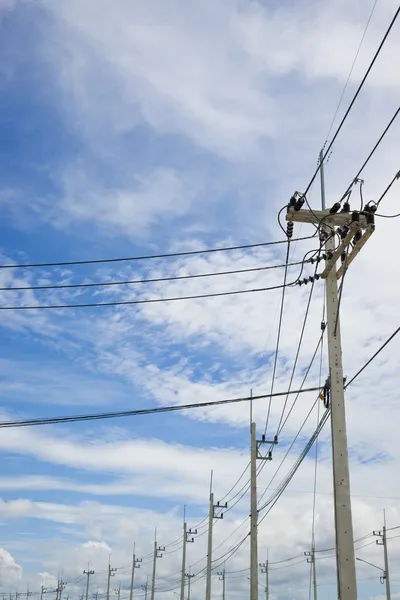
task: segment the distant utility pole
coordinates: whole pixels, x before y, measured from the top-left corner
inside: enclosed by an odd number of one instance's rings
[[[251,448],[251,470],[250,523],[250,600],[258,600],[258,589],[259,585],[258,578],[258,522],[257,499],[257,460],[272,460],[272,452],[268,451],[266,455],[261,454],[260,448],[265,444],[274,444],[278,442],[276,438],[272,441],[266,440],[265,433],[260,440],[256,440],[256,423],[252,421],[250,426]]]
[[[386,517],[384,510],[384,523],[382,531],[373,531],[373,535],[381,538],[375,541],[377,545],[382,545],[384,550],[384,573],[381,579],[382,584],[384,580],[386,584],[386,596],[387,600],[391,600],[390,580],[389,573],[388,551],[387,546],[387,540]]]
[[[151,600],[154,600],[155,594],[156,571],[156,567],[157,559],[163,557],[163,552],[165,551],[165,547],[158,546],[155,538],[154,544],[153,565],[152,581],[151,592]]]
[[[210,487],[210,495],[209,516],[208,539],[207,565],[206,576],[206,595],[205,600],[211,600],[211,586],[212,564],[212,547],[213,525],[214,519],[223,519],[223,513],[216,514],[215,510],[227,508],[227,503],[221,506],[220,502],[214,503],[214,494],[212,491],[212,487],[213,473],[211,470]]]
[[[121,583],[120,581],[118,588],[115,589],[115,593],[117,597],[118,600],[120,600],[121,590]]]
[[[133,596],[134,584],[135,570],[136,568],[140,568],[140,563],[142,563],[142,559],[137,559],[135,555],[135,545],[134,543],[133,551],[133,555],[132,570],[131,575],[130,596],[130,600],[132,600]]]
[[[47,588],[43,586],[43,583],[41,586],[40,596],[40,600],[43,600],[43,595],[47,593]]]
[[[110,562],[110,558],[109,560],[108,571],[107,585],[107,589],[106,600],[110,600],[110,583],[111,577],[115,576],[115,574],[117,570],[117,568],[111,568]]]
[[[84,576],[85,574],[87,575],[86,592],[86,600],[88,600],[89,594],[89,584],[90,576],[95,574],[95,571],[89,569],[90,565],[88,562],[88,568],[87,572],[85,569],[83,572]]]
[[[313,600],[317,600],[317,587],[316,568],[315,549],[314,540],[313,542],[313,546],[311,551],[304,552],[304,554],[307,558],[307,563],[311,564],[312,569],[313,587]]]
[[[261,571],[261,573],[266,575],[265,583],[265,587],[266,597],[265,595],[266,600],[269,600],[269,560],[267,559],[268,560],[264,563],[260,563]]]
[[[144,600],[147,600],[148,592],[148,577],[146,580],[146,584],[143,585],[142,583],[141,588],[145,593],[145,597]]]
[[[56,591],[56,600],[61,600],[62,593],[64,589],[66,584],[64,581],[60,580],[58,580]],[[16,600],[18,600],[17,598]]]
[[[186,557],[187,543],[194,543],[194,538],[193,536],[197,534],[197,530],[190,530],[192,529],[187,530],[186,515],[186,507],[184,507],[183,528],[183,537],[182,558],[181,581],[181,585],[180,600],[185,600],[185,593],[186,571]]]
[[[29,591],[29,587],[28,586],[26,593],[26,600],[29,600],[29,597],[33,594],[31,593],[33,592]]]
[[[226,577],[225,566],[223,570],[223,571],[217,573],[218,577],[219,575],[219,580],[222,581],[223,590],[222,593],[222,600],[225,600],[225,589],[226,591],[225,584]]]
[[[188,580],[188,595],[187,600],[190,600],[191,596],[191,579],[196,575],[191,573],[191,568],[189,568],[189,572],[187,574],[186,572],[186,577]]]
[[[349,196],[343,198],[343,208],[340,202],[336,202],[328,211],[325,207],[325,196],[323,162],[323,154],[320,158],[322,210],[302,210],[306,199],[302,194],[296,192],[290,200],[287,211],[288,231],[288,240],[293,235],[293,222],[311,223],[319,227],[321,246],[325,245],[325,269],[315,277],[325,279],[327,316],[329,373],[326,389],[328,397],[324,398],[325,407],[331,407],[331,424],[333,471],[334,503],[336,540],[336,551],[338,594],[339,600],[356,600],[357,594],[350,484],[346,422],[344,395],[344,384],[339,312],[340,306],[337,281],[343,276],[356,256],[374,231],[374,214],[367,206],[362,212],[356,211],[350,212]],[[313,277],[298,281],[299,286],[313,281]],[[336,233],[340,238],[340,243],[336,249]],[[337,268],[338,260],[342,264]]]

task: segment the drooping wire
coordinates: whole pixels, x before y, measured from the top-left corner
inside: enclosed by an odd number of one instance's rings
[[[312,513],[311,542],[312,561],[310,565],[309,596],[309,600],[311,600],[312,579],[313,571],[315,568],[315,531],[316,509],[317,483],[318,461],[319,438],[317,436],[315,443],[314,473],[313,490]],[[321,344],[319,374],[319,387],[322,388],[322,377],[324,341],[322,335]],[[322,323],[325,331],[325,298],[324,296],[322,316]],[[320,403],[317,404],[317,427],[320,420]]]
[[[0,429],[8,428],[34,426],[85,421],[100,420],[116,418],[136,416],[186,410],[211,406],[229,404],[261,399],[269,398],[270,394],[263,394],[261,395],[244,397],[188,404],[184,405],[173,405],[144,409],[103,413],[94,413],[82,415],[51,417],[46,417],[30,419],[7,421],[0,421]],[[301,393],[312,391],[316,391],[318,387],[314,387],[302,390]],[[288,392],[275,392],[273,397],[284,396]],[[290,394],[296,394],[300,390],[291,390]]]
[[[258,502],[260,503],[263,498],[267,492],[280,470],[290,452],[301,433],[311,414],[319,400],[319,394],[317,398],[314,402],[302,423],[300,427],[288,448],[276,470],[260,497]],[[262,511],[268,504],[268,502],[259,508],[258,507],[258,512]],[[274,494],[280,491],[278,487]]]
[[[151,283],[155,283],[185,280],[240,274],[263,271],[286,267],[285,263],[280,265],[271,265],[226,271],[216,272],[210,272],[198,274],[164,277],[130,280],[87,283],[64,284],[44,285],[23,286],[5,287],[0,287],[0,291],[16,291],[66,289],[92,288],[99,287],[105,287],[129,285]],[[302,261],[290,263],[289,266],[303,265]]]
[[[236,290],[224,292],[220,292],[200,294],[185,296],[179,296],[164,298],[154,298],[138,300],[115,301],[105,302],[93,302],[69,304],[39,305],[28,305],[0,306],[0,310],[6,311],[37,310],[49,310],[75,308],[113,307],[114,306],[126,306],[150,304],[201,299],[232,296],[244,294],[271,291],[284,288],[283,284],[261,288],[256,288],[244,290]],[[295,282],[288,284],[284,284],[288,287],[294,286]]]
[[[312,297],[315,285],[315,276],[317,272],[318,267],[318,263],[317,261],[315,268],[314,276],[312,281],[309,295],[307,303],[299,340],[295,357],[288,388],[290,390],[292,385],[296,369],[300,351],[302,344],[304,335],[309,313]],[[277,436],[280,429],[282,421],[284,417],[289,395],[285,399],[278,425],[277,430]]]
[[[275,352],[274,357],[274,362],[272,375],[270,392],[273,393],[277,364],[280,342],[282,326],[284,306],[286,285],[287,278],[288,272],[288,267],[290,251],[290,237],[287,242],[286,263],[284,274],[279,318],[277,334],[277,339]],[[271,409],[271,403],[272,401],[270,397],[269,402],[264,432],[264,436],[267,432],[268,425]]]
[[[42,268],[45,267],[71,266],[97,264],[101,264],[123,262],[128,262],[158,259],[170,258],[222,252],[256,248],[285,244],[287,240],[280,240],[254,244],[238,245],[199,250],[194,250],[170,253],[167,253],[129,257],[123,257],[104,259],[69,261],[52,262],[42,263],[10,264],[0,265],[0,269]],[[310,235],[302,238],[298,238],[299,241],[310,239]]]

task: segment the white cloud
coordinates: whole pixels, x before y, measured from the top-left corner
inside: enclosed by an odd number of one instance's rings
[[[0,548],[0,572],[1,582],[2,586],[15,586],[20,580],[22,576],[22,567],[18,564],[16,562],[14,558],[8,551],[3,548]]]

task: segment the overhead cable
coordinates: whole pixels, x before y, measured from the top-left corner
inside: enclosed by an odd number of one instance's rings
[[[214,406],[236,403],[247,402],[254,400],[269,398],[271,394],[262,394],[262,395],[242,397],[243,398],[236,398],[181,405],[171,405],[152,408],[102,413],[96,413],[80,415],[52,417],[7,421],[0,421],[0,428],[7,428],[33,426],[74,422],[98,420],[154,414],[179,411]],[[316,391],[320,388],[312,387],[311,388],[303,389],[301,393]],[[285,396],[287,392],[277,392],[273,394],[274,397]],[[290,394],[296,394],[299,390],[292,390]]]
[[[344,124],[368,77],[384,45],[400,13],[400,6],[399,6],[389,26],[374,55],[372,60],[353,97],[331,141],[325,151],[320,162],[305,191],[304,192],[304,196],[307,194],[317,176],[326,157],[330,151]]]
[[[0,265],[0,269],[33,268],[67,266],[83,265],[138,261],[154,259],[159,259],[206,254],[213,253],[265,247],[283,244],[288,240],[280,240],[261,243],[221,247],[208,249],[184,251],[169,253],[165,253],[150,255],[146,255],[130,257],[122,257],[103,259],[82,260],[72,261],[65,261],[41,263],[11,264]],[[311,239],[311,236],[305,236],[292,241],[301,241]]]
[[[345,389],[347,389],[359,376],[369,365],[382,351],[394,338],[400,331],[400,327],[398,327],[381,346],[373,355],[346,384],[344,388]]]
[[[201,299],[232,296],[237,295],[260,292],[271,291],[288,287],[292,287],[297,282],[291,282],[290,284],[282,285],[277,285],[268,287],[243,290],[236,290],[224,292],[219,292],[182,296],[178,296],[162,298],[154,298],[138,300],[113,301],[105,302],[94,302],[67,304],[37,305],[20,305],[0,306],[0,310],[6,311],[37,310],[49,310],[75,308],[86,308],[103,307],[124,306],[150,304],[179,301]]]
[[[197,274],[173,276],[167,277],[149,278],[130,280],[99,282],[93,282],[66,284],[35,285],[27,286],[0,287],[0,291],[15,291],[69,289],[84,288],[105,287],[126,285],[177,281],[211,277],[216,276],[222,276],[236,274],[240,274],[263,271],[274,269],[282,268],[286,267],[286,264],[279,264],[277,265],[269,265],[265,266],[214,272],[210,272]],[[288,266],[295,266],[304,264],[304,262],[310,262],[310,259],[291,263]]]

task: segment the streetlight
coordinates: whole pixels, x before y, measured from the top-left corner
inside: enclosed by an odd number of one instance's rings
[[[357,557],[356,556],[356,560],[363,562],[381,571],[382,571],[383,575],[380,578],[380,583],[383,584],[386,578],[386,571],[382,568],[361,558]]]
[[[267,589],[267,587],[263,584],[260,582],[259,583],[259,587],[262,587],[265,592]],[[250,581],[251,580],[250,577],[248,577],[246,578]]]

